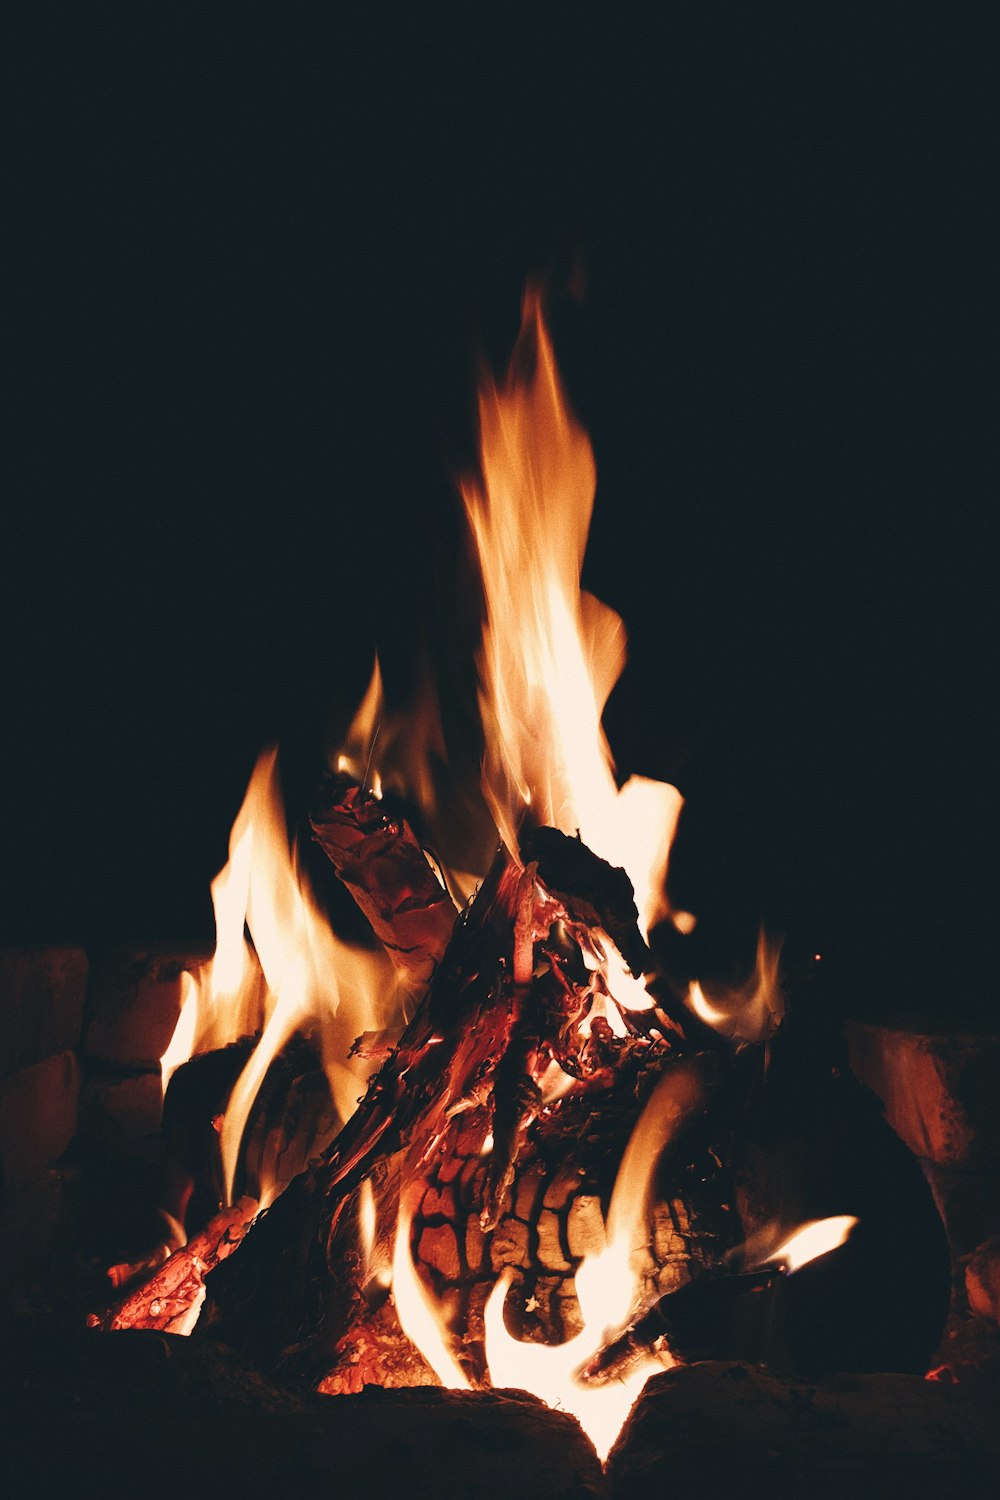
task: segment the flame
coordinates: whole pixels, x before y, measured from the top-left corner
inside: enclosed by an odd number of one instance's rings
[[[621,1327],[635,1310],[642,1292],[639,1277],[642,1253],[648,1241],[649,1196],[658,1159],[701,1098],[701,1086],[694,1067],[677,1066],[660,1079],[634,1129],[619,1168],[607,1217],[605,1249],[584,1259],[574,1277],[583,1324],[581,1332],[561,1346],[517,1342],[506,1329],[502,1311],[514,1275],[508,1268],[496,1283],[485,1308],[486,1352],[492,1385],[527,1389],[551,1406],[567,1410],[577,1417],[603,1462],[650,1373],[668,1366],[669,1356],[652,1354],[618,1381],[602,1386],[584,1386],[574,1373],[601,1347],[609,1330]]]
[[[470,1383],[448,1347],[437,1312],[417,1276],[410,1249],[410,1234],[413,1212],[412,1200],[405,1193],[401,1199],[392,1266],[392,1291],[400,1326],[445,1387],[470,1389]]]
[[[332,761],[338,771],[350,774],[380,798],[386,788],[415,803],[425,820],[432,821],[437,807],[434,766],[445,762],[445,747],[436,691],[427,663],[421,661],[414,700],[404,712],[387,710],[380,662],[376,652],[370,682],[344,738],[343,744]]]
[[[343,1122],[354,1112],[369,1070],[348,1052],[358,1032],[391,1024],[394,989],[391,966],[383,954],[352,950],[332,933],[289,842],[277,771],[277,751],[272,747],[260,755],[231,833],[229,862],[211,886],[218,934],[214,959],[187,978],[177,1026],[160,1064],[164,1090],[175,1068],[194,1053],[223,1046],[260,1029],[261,1037],[232,1092],[219,1136],[227,1202],[232,1202],[242,1138],[254,1100],[272,1062],[295,1031],[316,1031],[335,1108]],[[258,1196],[265,1207],[283,1184],[273,1180],[261,1182]]]
[[[688,1006],[704,1022],[721,1033],[744,1042],[757,1042],[767,1039],[777,1029],[784,1011],[784,1001],[780,979],[781,940],[770,940],[762,928],[759,933],[754,969],[747,983],[709,1001],[699,981],[692,983],[686,998]]]
[[[701,1100],[702,1086],[694,1064],[678,1064],[660,1078],[634,1129],[619,1166],[608,1212],[605,1248],[581,1261],[574,1279],[584,1327],[574,1338],[555,1346],[517,1341],[507,1330],[502,1311],[515,1274],[509,1267],[497,1279],[484,1310],[486,1358],[492,1387],[526,1389],[550,1405],[576,1415],[603,1462],[649,1374],[670,1364],[669,1354],[650,1354],[619,1381],[600,1386],[582,1384],[575,1373],[602,1345],[609,1330],[620,1328],[635,1310],[641,1297],[640,1273],[648,1241],[649,1199],[655,1171],[663,1151]],[[413,1193],[401,1202],[393,1262],[393,1293],[401,1327],[445,1386],[469,1388],[469,1382],[452,1354],[442,1319],[416,1273],[410,1251]]]
[[[771,1261],[784,1262],[787,1271],[792,1272],[845,1243],[858,1222],[857,1218],[849,1215],[840,1215],[806,1223],[802,1226],[775,1251],[767,1259]]]
[[[498,387],[488,376],[479,395],[481,479],[465,479],[460,486],[480,562],[487,611],[480,662],[480,705],[485,735],[484,792],[502,839],[516,857],[518,827],[529,807],[534,820],[580,836],[594,852],[626,870],[634,886],[642,931],[668,913],[664,893],[667,859],[683,799],[674,787],[642,777],[631,777],[619,791],[601,721],[606,701],[625,664],[625,630],[616,613],[580,589],[580,577],[594,499],[596,473],[590,441],[566,405],[537,291],[525,296],[521,330],[505,383]]]

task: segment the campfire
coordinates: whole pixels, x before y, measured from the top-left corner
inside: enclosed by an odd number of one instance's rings
[[[538,293],[529,292],[508,374],[480,389],[481,472],[460,482],[485,601],[478,692],[484,749],[481,790],[494,830],[486,859],[469,864],[464,799],[442,800],[432,771],[442,732],[429,698],[405,720],[386,712],[379,666],[311,808],[311,833],[367,923],[363,943],[337,935],[313,890],[283,813],[276,749],[261,754],[231,834],[228,864],[212,885],[218,938],[213,959],[188,973],[178,1024],[161,1062],[165,1102],[205,1056],[225,1059],[223,1097],[210,1116],[218,1152],[218,1214],[191,1222],[196,1170],[176,1170],[164,1211],[171,1232],[148,1256],[112,1270],[119,1298],[91,1319],[96,1326],[212,1335],[239,1346],[279,1379],[336,1397],[375,1385],[523,1389],[577,1416],[603,1458],[650,1374],[724,1349],[736,1304],[769,1292],[850,1240],[859,1216],[834,1210],[802,1225],[779,1203],[749,1219],[734,1150],[734,1119],[765,1077],[784,1013],[776,943],[762,935],[751,978],[729,992],[658,976],[649,940],[659,923],[689,934],[696,917],[669,904],[666,871],[683,799],[673,786],[636,775],[619,784],[601,716],[626,659],[623,621],[579,586],[596,484],[592,447],[565,400]]]

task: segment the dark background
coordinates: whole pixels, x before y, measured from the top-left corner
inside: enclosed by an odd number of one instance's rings
[[[2,50],[9,178],[3,551],[3,939],[99,942],[208,936],[208,891],[258,747],[279,737],[293,806],[312,789],[326,732],[354,706],[378,641],[393,695],[405,697],[417,638],[442,659],[455,647],[461,530],[451,471],[473,453],[476,348],[500,365],[514,337],[525,275],[550,273],[557,349],[574,402],[594,441],[600,482],[585,581],[626,618],[632,659],[607,720],[622,768],[673,778],[688,798],[676,862],[675,896],[701,914],[705,944],[731,955],[762,916],[798,952],[822,950],[850,1001],[961,1016],[991,1009],[994,984],[995,471],[984,436],[995,411],[995,41],[987,7],[875,5],[860,8],[668,6],[632,17],[550,6],[523,22],[509,8],[365,10],[364,18],[180,7],[35,8]]]

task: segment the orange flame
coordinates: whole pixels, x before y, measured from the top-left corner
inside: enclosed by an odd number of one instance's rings
[[[259,757],[231,834],[229,862],[212,885],[218,939],[214,959],[187,978],[178,1024],[160,1064],[164,1090],[174,1069],[194,1053],[219,1047],[261,1029],[261,1037],[230,1097],[220,1136],[227,1201],[232,1201],[242,1138],[252,1105],[271,1063],[295,1031],[316,1031],[334,1104],[343,1122],[352,1115],[371,1069],[348,1054],[357,1033],[394,1022],[392,968],[383,954],[353,950],[335,937],[318,906],[289,841],[277,772],[277,752],[272,747]],[[273,1181],[259,1185],[263,1207],[283,1184]]]
[[[691,986],[686,999],[690,1009],[704,1022],[722,1034],[744,1042],[759,1042],[771,1036],[779,1025],[784,1012],[784,1001],[780,978],[781,940],[770,940],[762,928],[759,932],[754,970],[746,983],[710,1000],[697,980]]]
[[[857,1218],[849,1215],[839,1215],[804,1224],[775,1251],[769,1256],[767,1260],[784,1263],[787,1272],[794,1272],[803,1266],[845,1243],[858,1222]]]
[[[701,1097],[701,1084],[695,1066],[685,1064],[672,1067],[659,1081],[635,1127],[620,1164],[608,1212],[605,1247],[582,1261],[574,1278],[584,1327],[575,1337],[557,1347],[521,1342],[509,1335],[502,1311],[515,1274],[508,1268],[498,1279],[484,1309],[487,1362],[492,1386],[526,1389],[551,1405],[575,1414],[603,1461],[649,1374],[669,1364],[669,1356],[652,1354],[619,1381],[603,1386],[583,1385],[574,1373],[601,1347],[608,1330],[620,1327],[637,1308],[641,1293],[640,1273],[648,1236],[649,1193],[659,1159]],[[444,1385],[467,1387],[468,1382],[452,1354],[442,1320],[417,1275],[409,1252],[410,1210],[401,1205],[393,1268],[393,1290],[401,1326]]]
[[[410,1235],[413,1213],[412,1199],[405,1192],[401,1197],[392,1268],[392,1293],[400,1326],[445,1387],[469,1389],[470,1383],[451,1352],[436,1309],[422,1286],[413,1263],[410,1248]]]
[[[605,1249],[584,1259],[574,1277],[583,1323],[582,1331],[563,1345],[551,1346],[517,1342],[507,1331],[502,1311],[513,1273],[505,1272],[495,1287],[485,1309],[487,1359],[493,1384],[523,1388],[578,1417],[603,1462],[650,1373],[669,1366],[669,1356],[652,1355],[629,1371],[622,1379],[604,1386],[585,1386],[574,1374],[602,1345],[608,1332],[624,1324],[637,1307],[642,1292],[639,1277],[642,1252],[648,1241],[648,1214],[650,1190],[658,1160],[702,1095],[695,1068],[685,1065],[670,1069],[659,1081],[637,1123],[621,1161],[609,1207]]]
[[[606,702],[625,662],[625,630],[616,613],[579,589],[597,475],[589,438],[568,411],[537,291],[525,296],[521,330],[505,383],[499,387],[487,378],[479,397],[482,480],[464,479],[461,489],[480,561],[487,615],[480,658],[480,704],[486,741],[484,791],[503,841],[516,857],[518,826],[530,806],[534,820],[581,836],[592,850],[630,874],[643,930],[666,912],[664,889],[669,849],[683,800],[675,788],[637,776],[619,790],[601,720]]]

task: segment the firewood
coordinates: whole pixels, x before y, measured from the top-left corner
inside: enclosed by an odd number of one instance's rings
[[[89,1326],[112,1331],[143,1329],[177,1333],[189,1332],[204,1296],[204,1277],[237,1249],[258,1210],[256,1199],[244,1198],[230,1208],[223,1209],[203,1230],[170,1256],[154,1275],[116,1307],[102,1314],[92,1314],[87,1320]]]
[[[477,894],[457,922],[423,999],[343,1132],[253,1228],[241,1253],[212,1279],[208,1297],[214,1327],[291,1380],[349,1390],[367,1364],[374,1336],[363,1284],[367,1269],[358,1245],[358,1191],[367,1178],[374,1187],[380,1233],[392,1240],[401,1183],[420,1191],[410,1231],[410,1255],[462,1344],[459,1356],[474,1384],[484,1381],[482,1311],[498,1272],[509,1266],[517,1273],[507,1315],[518,1336],[557,1343],[579,1330],[573,1275],[582,1258],[604,1244],[604,1218],[621,1154],[645,1100],[664,1069],[692,1052],[676,1024],[658,1024],[653,1013],[622,1012],[626,1035],[616,1037],[598,1009],[609,1004],[599,961],[612,927],[634,960],[644,951],[628,878],[562,835],[540,841],[541,855],[563,889],[549,890],[534,859],[522,865],[502,849]],[[731,1193],[712,1164],[720,1164],[699,1117],[683,1159],[674,1160],[656,1195],[670,1203],[671,1233],[650,1231],[644,1272],[647,1298],[682,1284],[691,1264],[710,1265],[738,1236]],[[391,1304],[380,1315],[378,1339],[395,1340]],[[351,885],[361,904],[372,897],[359,877]],[[564,1075],[564,1088],[547,1097],[553,1073]],[[354,808],[359,800],[341,787],[340,801]]]
[[[392,811],[386,802],[342,775],[327,781],[311,815],[313,835],[329,858],[398,968],[415,987],[424,987],[445,952],[456,918],[456,907],[431,867],[408,821]]]

